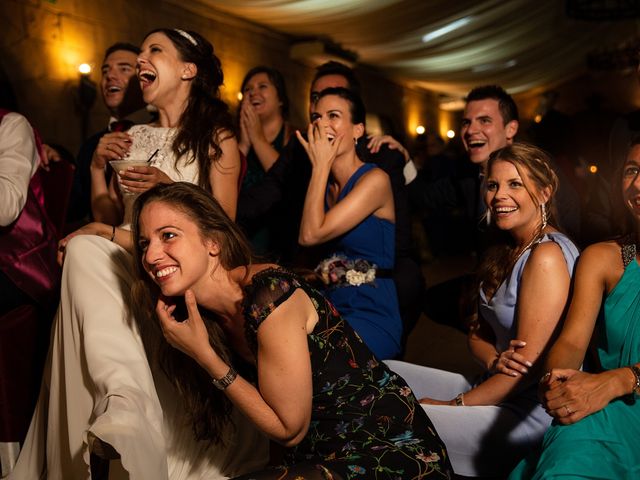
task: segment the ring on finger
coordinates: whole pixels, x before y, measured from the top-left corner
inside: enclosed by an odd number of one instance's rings
[[[566,404],[564,407],[566,411],[567,416],[569,416],[573,413],[574,413]]]

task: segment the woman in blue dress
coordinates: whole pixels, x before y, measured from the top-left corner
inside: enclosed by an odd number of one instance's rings
[[[365,110],[361,100],[355,93],[343,88],[330,88],[322,91],[313,108],[312,121],[308,129],[308,141],[297,131],[298,138],[308,153],[313,168],[305,200],[298,242],[306,246],[325,244],[330,254],[316,269],[327,285],[326,295],[379,359],[394,358],[400,351],[402,326],[395,287],[390,273],[394,265],[395,239],[395,215],[393,195],[389,179],[386,173],[372,164],[363,162],[356,153],[356,140],[364,134]]]
[[[544,406],[555,421],[545,435],[540,456],[533,455],[520,463],[511,475],[510,479],[541,479],[556,478],[631,479],[640,478],[640,451],[636,445],[640,436],[640,327],[640,268],[637,257],[637,247],[640,235],[640,136],[633,140],[622,170],[621,192],[629,217],[628,234],[617,240],[597,243],[584,250],[576,272],[573,298],[562,332],[550,351],[545,364],[546,373],[539,384]],[[597,348],[598,368],[589,368],[589,372],[580,370],[591,341]]]
[[[402,376],[413,390],[447,446],[455,473],[466,476],[505,476],[516,463],[540,443],[551,419],[543,409],[536,395],[536,383],[546,349],[559,329],[569,294],[570,280],[578,250],[568,238],[553,227],[553,198],[559,183],[545,153],[530,145],[516,143],[495,152],[488,162],[485,200],[488,207],[487,215],[498,229],[509,233],[510,242],[497,247],[484,258],[479,274],[479,315],[469,334],[469,347],[476,361],[484,367],[485,373],[479,382],[470,382],[459,374],[395,361],[387,362],[391,369]]]

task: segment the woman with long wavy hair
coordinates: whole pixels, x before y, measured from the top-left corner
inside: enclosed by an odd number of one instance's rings
[[[524,456],[539,444],[551,420],[538,400],[536,386],[547,351],[561,327],[565,308],[568,304],[571,278],[578,251],[574,244],[554,226],[554,196],[558,187],[558,180],[547,155],[536,147],[518,142],[493,153],[488,161],[485,198],[489,219],[499,229],[509,234],[509,241],[496,246],[483,260],[479,274],[480,283],[478,316],[469,333],[468,342],[473,357],[484,369],[482,378],[471,381],[459,374],[395,361],[387,362],[391,369],[406,379],[441,435],[450,454],[454,471],[463,476],[504,476]]]
[[[233,405],[270,439],[286,447],[283,464],[238,477],[244,480],[344,479],[355,478],[403,479],[452,478],[446,451],[429,421],[404,381],[379,361],[329,301],[298,276],[273,264],[253,264],[251,250],[239,229],[212,198],[193,185],[178,183],[159,186],[141,195],[136,204],[133,219],[138,277],[136,301],[143,313],[137,317],[151,330],[164,333],[167,343],[158,352],[166,372],[188,404],[194,426],[204,438],[217,438],[226,418],[214,399],[220,398]]]
[[[147,358],[143,344],[149,345],[154,339],[141,337],[131,311],[132,265],[132,239],[129,227],[131,210],[136,196],[158,184],[186,181],[200,185],[219,201],[229,216],[235,215],[240,167],[238,148],[227,106],[219,99],[219,89],[223,81],[222,69],[210,43],[196,32],[177,29],[157,29],[145,36],[137,62],[138,76],[145,101],[158,110],[158,123],[133,127],[128,131],[103,135],[92,159],[92,209],[96,220],[60,241],[60,257],[64,259],[61,300],[54,325],[48,372],[25,446],[14,472],[15,478],[35,478],[45,470],[49,478],[84,478],[88,476],[91,454],[118,459],[131,478],[198,478],[202,475],[218,478],[223,468],[232,474],[243,469],[246,460],[241,449],[230,458],[227,450],[197,441],[196,435],[184,424],[184,408],[152,358]],[[144,159],[147,165],[118,169],[118,179],[107,185],[104,174],[109,162],[123,159]],[[246,446],[259,464],[261,459],[254,438],[247,436]],[[231,432],[227,434],[222,440],[232,441]]]

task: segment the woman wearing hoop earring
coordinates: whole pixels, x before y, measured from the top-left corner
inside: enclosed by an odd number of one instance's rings
[[[515,143],[492,154],[487,167],[487,187],[485,197],[491,220],[499,229],[509,233],[511,242],[495,246],[483,260],[479,274],[479,313],[470,330],[468,341],[472,356],[484,367],[485,373],[479,380],[471,381],[458,374],[396,361],[387,362],[391,369],[402,376],[416,394],[446,445],[456,474],[467,476],[503,476],[540,441],[551,420],[537,398],[536,384],[546,352],[559,330],[569,295],[571,277],[578,250],[570,240],[553,226],[553,198],[559,183],[545,153],[533,146]]]

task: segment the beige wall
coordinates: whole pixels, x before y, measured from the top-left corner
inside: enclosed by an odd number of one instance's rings
[[[46,141],[59,143],[75,153],[81,142],[81,119],[74,105],[74,95],[78,80],[77,66],[84,61],[93,65],[92,80],[98,82],[103,53],[106,47],[117,41],[128,41],[138,45],[146,32],[154,28],[167,26],[196,30],[210,40],[222,62],[225,75],[225,86],[222,95],[234,110],[237,105],[237,94],[242,77],[248,69],[258,64],[267,64],[281,70],[286,78],[291,104],[291,118],[296,125],[306,125],[307,91],[314,71],[311,67],[289,59],[290,38],[224,14],[200,11],[187,0],[183,3],[192,11],[166,1],[136,0],[3,0],[0,4],[0,64],[15,92],[19,108],[41,131]],[[437,118],[433,96],[422,91],[409,89],[385,79],[372,69],[356,71],[364,86],[363,96],[368,110],[389,118],[401,137],[418,124],[435,125]],[[91,112],[88,132],[93,132],[103,128],[108,118],[108,114],[99,96]]]

